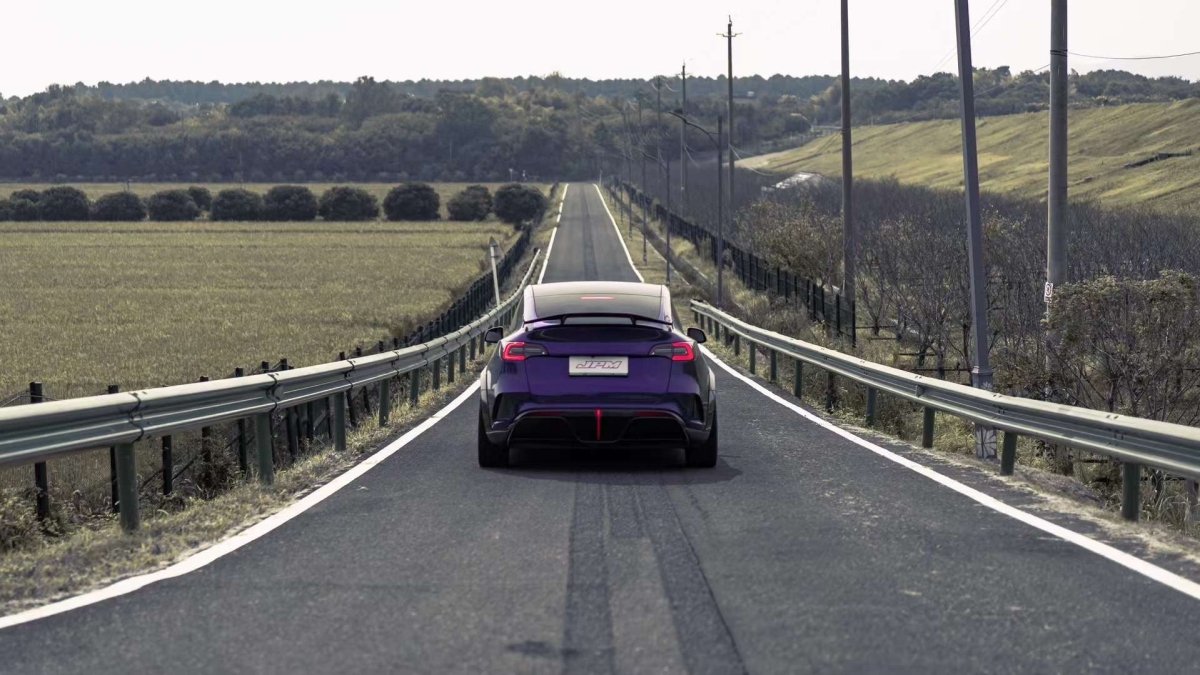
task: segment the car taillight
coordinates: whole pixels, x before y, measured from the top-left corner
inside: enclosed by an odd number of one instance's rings
[[[690,342],[677,342],[673,343],[655,346],[652,351],[652,355],[669,357],[674,361],[693,361],[695,357],[694,350]]]
[[[522,342],[509,342],[504,345],[502,352],[502,360],[513,362],[524,361],[527,357],[545,355],[547,352],[543,346],[535,344]]]

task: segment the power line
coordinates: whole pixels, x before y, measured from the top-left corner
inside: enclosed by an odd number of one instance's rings
[[[971,35],[974,37],[1002,10],[1009,0],[995,0],[992,5],[988,8],[976,23]],[[956,47],[948,51],[932,68],[930,72],[934,72],[947,60],[956,53]]]
[[[1141,56],[1102,56],[1085,54],[1069,51],[1068,54],[1079,57],[1102,60],[1133,61],[1170,59],[1191,56],[1200,55],[1200,51],[1163,55]]]

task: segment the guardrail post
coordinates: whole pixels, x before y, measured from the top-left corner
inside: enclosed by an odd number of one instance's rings
[[[379,382],[379,410],[378,417],[380,427],[388,425],[391,405],[390,386],[390,378],[385,378]]]
[[[447,356],[446,360],[447,372],[447,384],[453,384],[455,380],[455,367],[456,355],[452,350]]]
[[[756,345],[753,341],[747,340],[748,352],[749,370],[751,374],[756,374],[756,366],[757,360],[756,349]]]
[[[264,485],[272,485],[274,481],[274,447],[272,435],[271,412],[266,412],[255,416],[255,436],[258,464],[259,482]]]
[[[770,375],[769,379],[773,383],[777,382],[778,366],[778,360],[777,353],[774,349],[769,350],[770,360]]]
[[[333,400],[335,411],[340,410],[343,417],[347,414],[348,407],[349,424],[354,427],[358,426],[357,414],[354,408],[352,392],[348,397],[343,392],[341,400],[335,395]],[[339,360],[346,360],[345,352],[339,352]],[[335,430],[333,435],[336,442],[337,431]],[[340,407],[337,403],[341,401]]]
[[[315,401],[309,401],[304,408],[305,412],[304,427],[303,432],[309,448],[311,449],[315,443],[317,411]]]
[[[110,503],[112,513],[119,513],[119,506],[120,498],[119,491],[117,451],[116,446],[109,446],[109,453],[110,475]],[[106,390],[108,394],[119,393],[119,385],[108,385]]]
[[[44,461],[34,463],[36,498],[35,514],[39,521],[46,520],[50,515],[50,510],[48,476],[48,464]],[[29,382],[29,394],[30,404],[44,403],[44,391],[42,382]]]
[[[431,367],[432,389],[437,391],[440,387],[440,379],[442,358],[438,357],[433,360]]]
[[[118,485],[119,509],[121,524],[124,531],[129,532],[137,530],[140,523],[138,504],[138,491],[135,462],[134,447],[132,443],[125,443],[115,446]]]
[[[935,408],[925,407],[923,417],[922,448],[932,448],[934,443]]]
[[[740,355],[741,351],[740,334],[736,333],[733,333],[733,337],[734,349],[735,355]]]
[[[161,439],[162,489],[163,496],[169,496],[173,490],[173,439],[171,435],[165,435]]]
[[[867,427],[872,427],[876,424],[877,418],[877,389],[873,387],[867,387],[866,416],[865,422]]]
[[[333,422],[334,436],[334,447],[337,452],[344,452],[346,449],[346,421],[347,409],[349,401],[346,392],[341,391],[333,394],[334,404],[334,418]]]
[[[420,390],[420,385],[421,373],[419,368],[408,372],[409,384],[409,398],[410,406],[415,406],[418,402]]]
[[[1015,432],[1009,431],[1003,431],[1002,447],[1000,461],[1000,475],[1005,476],[1010,476],[1014,474],[1016,451],[1016,445],[1018,436]]]
[[[460,346],[457,350],[459,361],[459,368],[460,374],[465,377],[466,369],[466,349],[464,346]]]
[[[248,470],[248,445],[246,435],[246,422],[245,418],[240,418],[236,420],[237,446],[237,455],[239,470],[244,476]],[[245,373],[243,368],[239,367],[234,370],[234,378],[244,377]]]
[[[803,373],[804,365],[802,361],[797,358],[794,362],[793,394],[797,399],[803,399]]]
[[[827,378],[826,385],[826,408],[827,412],[833,412],[837,406],[837,375],[832,371],[826,371]]]
[[[469,357],[471,362],[474,362],[476,360],[477,350],[477,344],[476,340],[473,336],[469,341]]]
[[[1140,494],[1142,465],[1137,463],[1126,462],[1122,463],[1123,484],[1123,492],[1121,508],[1122,518],[1127,521],[1135,522],[1139,520],[1140,514]]]

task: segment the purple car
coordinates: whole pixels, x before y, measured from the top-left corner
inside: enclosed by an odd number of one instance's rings
[[[518,331],[505,337],[500,326],[488,330],[485,340],[500,345],[481,375],[478,458],[481,467],[507,466],[511,446],[610,447],[684,447],[687,466],[715,467],[718,447],[715,376],[697,346],[706,340],[702,330],[690,327],[684,335],[676,331],[669,288],[659,285],[619,282],[567,282],[532,285],[525,289],[523,325]]]

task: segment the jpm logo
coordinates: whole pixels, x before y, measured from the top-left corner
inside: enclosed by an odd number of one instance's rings
[[[574,368],[578,370],[587,369],[618,370],[623,366],[623,361],[619,360],[591,360],[574,363]]]

